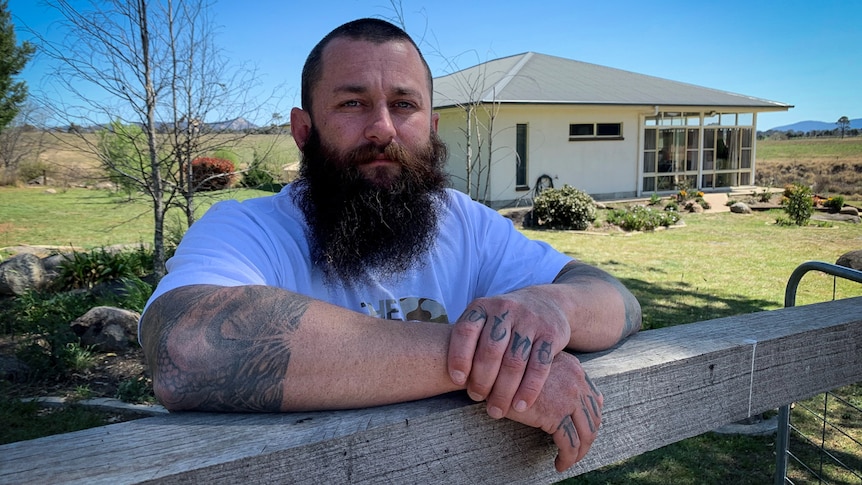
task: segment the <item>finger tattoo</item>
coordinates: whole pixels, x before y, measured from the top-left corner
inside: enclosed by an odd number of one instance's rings
[[[569,441],[570,446],[575,449],[576,445],[577,433],[573,421],[570,416],[565,416],[558,426],[558,430],[562,430],[567,437]]]
[[[542,364],[549,365],[552,363],[553,359],[551,352],[551,344],[547,341],[543,341],[540,346],[537,352],[538,361]]]
[[[472,323],[479,322],[486,320],[487,314],[483,307],[474,308],[469,311],[465,316],[466,320]]]
[[[502,325],[508,313],[508,311],[499,316],[495,316],[490,335],[491,339],[495,341],[499,341],[505,338],[507,334],[507,330]]]
[[[594,423],[594,417],[590,413],[588,407],[582,397],[581,402],[582,406],[582,410],[587,420],[591,433],[594,433],[598,430]],[[595,404],[593,401],[593,407]],[[589,398],[592,400],[592,397]]]
[[[513,332],[513,336],[511,348],[511,352],[514,357],[517,357],[519,353],[521,358],[526,361],[529,357],[530,350],[532,342],[529,337],[523,337],[517,332]]]

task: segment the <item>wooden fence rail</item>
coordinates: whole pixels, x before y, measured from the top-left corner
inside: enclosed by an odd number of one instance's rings
[[[139,483],[143,482],[298,483],[530,483],[553,482],[603,466],[836,387],[862,381],[862,297],[713,320],[642,332],[609,351],[581,356],[586,369],[605,396],[602,431],[586,458],[562,475],[552,469],[555,450],[549,437],[540,431],[505,420],[494,421],[487,417],[484,405],[471,402],[459,393],[408,403],[361,410],[261,415],[182,413],[144,419],[0,446],[0,483]]]

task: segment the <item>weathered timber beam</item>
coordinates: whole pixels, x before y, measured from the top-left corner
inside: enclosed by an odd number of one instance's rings
[[[138,483],[142,482],[293,483],[536,483],[557,481],[699,434],[740,419],[847,384],[862,381],[862,299],[858,298],[712,320],[639,333],[610,351],[581,356],[584,366],[605,395],[602,430],[587,457],[563,475],[553,471],[554,448],[547,434],[512,422],[488,419],[482,404],[474,404],[459,394],[376,408],[349,411],[261,415],[184,413],[151,418],[0,446],[0,483]]]

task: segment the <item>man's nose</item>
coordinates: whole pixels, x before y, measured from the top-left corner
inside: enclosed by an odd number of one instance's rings
[[[393,120],[389,111],[388,106],[377,106],[371,111],[365,132],[366,138],[380,146],[386,145],[394,139],[396,134],[396,129]]]

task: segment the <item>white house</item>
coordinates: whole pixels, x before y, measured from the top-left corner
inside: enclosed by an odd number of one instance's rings
[[[455,187],[496,208],[514,205],[532,196],[537,185],[574,186],[600,200],[648,196],[654,193],[668,193],[685,186],[706,191],[725,190],[754,183],[757,112],[786,111],[791,105],[537,53],[530,52],[490,61],[434,80],[434,108],[440,115],[439,134],[449,147],[448,169]]]

